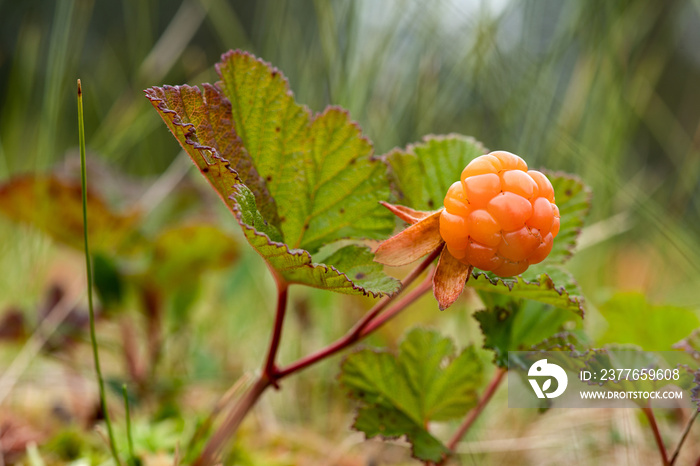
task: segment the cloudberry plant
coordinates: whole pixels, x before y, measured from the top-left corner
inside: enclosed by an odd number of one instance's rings
[[[545,175],[535,170],[529,170],[525,161],[516,155],[505,151],[496,151],[476,158],[470,162],[461,174],[461,180],[454,183],[449,189],[444,200],[445,209],[441,212],[439,224],[440,233],[450,253],[462,263],[474,266],[502,277],[517,275],[523,272],[531,265],[543,261],[551,251],[554,239],[558,233],[560,224],[559,211],[555,203],[553,187]]]

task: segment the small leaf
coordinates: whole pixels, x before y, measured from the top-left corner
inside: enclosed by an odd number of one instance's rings
[[[578,285],[569,272],[561,268],[545,264],[532,266],[520,276],[505,278],[498,277],[491,273],[475,270],[469,283],[472,288],[485,292],[502,294],[515,299],[530,299],[572,311],[582,317],[584,316],[583,297]]]
[[[462,417],[477,401],[477,389],[481,383],[482,369],[474,348],[469,346],[455,358],[453,342],[434,331],[415,329],[406,335],[401,344],[398,357],[386,351],[362,350],[348,356],[341,366],[340,381],[352,397],[362,402],[354,427],[370,437],[380,435],[386,438],[396,438],[404,434],[413,446],[413,453],[417,458],[428,461],[439,461],[448,450],[428,430],[427,425],[433,421],[445,421]]]
[[[456,134],[451,134],[444,136],[426,136],[421,143],[408,146],[405,150],[397,149],[383,156],[391,170],[393,186],[400,204],[419,210],[434,210],[442,207],[445,196],[449,188],[455,181],[459,181],[462,172],[468,163],[475,158],[487,152],[481,143],[472,138]]]
[[[0,187],[0,211],[11,219],[20,222],[29,224],[42,231],[61,243],[80,250],[84,248],[82,201],[82,189],[79,181],[67,181],[51,175],[25,175],[12,178]],[[89,219],[88,228],[91,249],[96,252],[107,252],[124,251],[129,244],[138,242],[139,236],[135,229],[139,217],[135,214],[123,214],[113,211],[100,196],[88,189],[87,206]]]
[[[599,341],[602,345],[606,343],[635,344],[649,351],[667,351],[671,349],[672,345],[685,337],[690,329],[696,328],[700,325],[700,321],[693,311],[679,307],[664,305],[655,305],[648,303],[644,295],[640,293],[628,292],[615,294],[608,302],[599,307],[599,311],[608,322],[609,328]]]
[[[417,458],[430,461],[438,461],[450,451],[438,440],[425,429],[398,411],[379,405],[360,407],[353,426],[356,430],[363,432],[368,439],[379,435],[386,439],[394,439],[405,435],[413,448],[413,455]]]
[[[526,351],[536,346],[541,347],[543,340],[554,338],[562,332],[565,323],[570,320],[571,314],[567,311],[551,307],[537,302],[525,300],[515,300],[507,296],[491,294],[482,295],[488,308],[478,312],[473,315],[479,323],[484,337],[484,348],[494,350],[496,364],[501,367],[508,367],[508,351]]]

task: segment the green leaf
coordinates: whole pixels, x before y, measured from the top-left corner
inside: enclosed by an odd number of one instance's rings
[[[360,407],[353,427],[357,430],[363,432],[368,439],[379,435],[386,439],[395,439],[404,435],[412,445],[413,456],[424,461],[438,461],[450,451],[443,443],[431,435],[428,431],[399,411],[380,405]]]
[[[330,265],[314,263],[309,252],[302,249],[290,249],[288,245],[270,240],[268,236],[239,219],[245,236],[249,242],[268,263],[289,282],[301,284],[347,294],[370,294],[374,296],[382,294],[390,294],[396,291],[400,284],[397,280],[385,275],[381,265],[373,261],[373,255],[368,248],[352,245],[346,247],[344,253],[339,251],[328,258],[325,262]],[[238,185],[239,193],[237,197],[242,204],[252,201],[252,193],[243,185]],[[235,216],[239,218],[244,214],[234,209]],[[364,273],[364,276],[357,277],[357,273]]]
[[[462,171],[471,160],[488,152],[481,143],[472,138],[456,134],[451,134],[444,136],[426,136],[423,142],[408,146],[405,150],[396,149],[382,157],[390,167],[394,190],[400,204],[419,210],[435,210],[442,207],[445,196],[449,188],[455,181],[459,181]]]
[[[559,209],[560,215],[560,230],[554,241],[552,250],[546,260],[546,264],[560,263],[571,257],[586,216],[590,208],[591,190],[581,180],[574,176],[562,173],[556,173],[544,172],[552,183],[555,193],[555,202]]]
[[[238,256],[238,246],[233,238],[214,225],[200,224],[180,225],[162,231],[154,241],[152,259],[147,275],[161,286],[169,287],[184,285],[192,281],[192,277],[199,277],[204,271],[230,266]]]
[[[480,291],[505,295],[513,299],[530,299],[571,311],[583,317],[584,311],[582,293],[577,283],[568,271],[556,266],[549,265],[545,263],[532,266],[525,272],[519,276],[506,278],[499,277],[489,272],[485,272],[475,269],[468,285],[475,289]]]
[[[608,343],[635,344],[648,351],[667,351],[671,349],[672,345],[688,335],[688,330],[700,326],[700,321],[693,311],[685,308],[663,305],[654,305],[648,302],[643,294],[633,292],[617,293],[598,309],[608,322],[609,328],[598,343],[603,344]]]
[[[474,316],[479,323],[484,337],[484,348],[494,350],[496,364],[501,367],[508,367],[508,351],[526,351],[531,349],[536,345],[541,346],[543,340],[554,340],[553,347],[562,340],[566,340],[561,334],[564,328],[564,324],[571,320],[571,314],[566,311],[541,304],[533,301],[521,300],[515,300],[506,296],[488,294],[485,298],[487,309],[477,312]]]
[[[394,227],[392,215],[378,203],[388,198],[389,190],[382,163],[373,157],[371,145],[345,111],[332,107],[312,118],[309,110],[294,101],[286,80],[278,70],[247,53],[229,51],[216,66],[222,80],[215,86],[205,84],[202,91],[195,87],[183,86],[148,89],[145,93],[180,143],[218,194],[234,213],[248,240],[282,278],[288,281],[347,293],[376,295],[395,292],[400,285],[397,280],[380,278],[381,270],[371,268],[372,257],[366,253],[359,254],[363,262],[351,261],[351,265],[372,271],[373,279],[355,282],[343,268],[345,255],[332,257],[323,264],[315,264],[311,258],[322,246],[343,239],[381,239]]]
[[[75,181],[64,180],[52,175],[37,175],[16,176],[0,186],[0,212],[15,221],[28,224],[46,233],[56,241],[76,249],[82,250],[84,246],[81,184],[79,180]],[[91,249],[95,252],[125,252],[126,248],[140,240],[136,227],[139,217],[136,213],[126,214],[116,212],[95,192],[88,190],[87,205],[89,219],[88,228]]]
[[[455,349],[452,342],[435,331],[420,329],[414,329],[408,333],[401,343],[398,356],[384,350],[361,350],[347,357],[341,368],[340,381],[352,397],[360,401],[362,405],[358,412],[354,427],[370,437],[380,435],[385,438],[394,438],[405,435],[412,444],[414,455],[421,460],[437,461],[449,450],[428,431],[429,422],[461,418],[477,401],[477,391],[482,379],[482,368],[474,348],[468,347],[455,357]]]

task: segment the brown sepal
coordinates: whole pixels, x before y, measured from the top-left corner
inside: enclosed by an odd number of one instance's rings
[[[428,215],[428,216],[381,243],[375,252],[375,261],[390,266],[401,266],[413,262],[438,248],[443,242],[439,230],[439,224],[440,210]]]
[[[406,222],[412,225],[426,218],[435,213],[430,211],[421,211],[415,210],[409,207],[398,205],[391,204],[380,200],[380,204],[387,208],[389,210],[395,215]]]
[[[467,281],[472,273],[473,266],[462,263],[452,256],[446,247],[444,247],[440,256],[436,270],[433,279],[433,287],[434,295],[439,304],[440,310],[444,310],[453,304],[461,294]]]

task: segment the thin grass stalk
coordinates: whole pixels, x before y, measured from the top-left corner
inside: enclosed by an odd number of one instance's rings
[[[85,143],[83,115],[82,90],[81,82],[78,78],[77,85],[77,93],[79,137],[81,168],[82,201],[83,221],[83,228],[87,278],[87,287],[89,318],[91,343],[96,374],[99,391],[101,409],[104,417],[108,435],[110,449],[113,457],[117,465],[122,465],[117,450],[112,426],[106,402],[104,380],[102,375],[97,344],[92,290],[93,286],[92,263],[91,265],[88,235],[87,202],[87,185]]]

